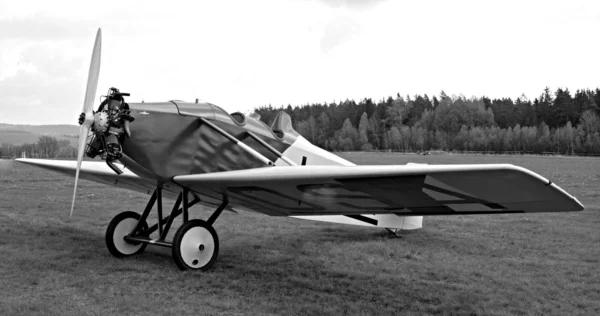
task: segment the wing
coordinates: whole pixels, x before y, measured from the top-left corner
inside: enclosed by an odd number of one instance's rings
[[[228,196],[231,204],[267,214],[284,216],[297,215],[350,215],[391,213],[404,216],[542,212],[580,211],[584,206],[552,182],[529,170],[509,164],[454,165],[411,165],[393,166],[313,166],[271,167],[214,173],[176,176],[174,182],[200,193],[211,196],[220,195]]]
[[[119,167],[125,172],[119,176],[107,166],[106,163],[98,161],[84,161],[81,166],[80,177],[84,179],[113,186],[125,188],[136,191],[149,194],[153,192],[156,187],[156,181],[154,180],[141,178],[129,170],[121,166]],[[54,171],[74,177],[77,164],[77,161],[63,160],[29,159],[17,159],[19,162]]]

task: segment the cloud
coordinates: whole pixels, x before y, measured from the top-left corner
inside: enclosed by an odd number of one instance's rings
[[[0,122],[4,122],[20,124],[60,124],[67,123],[76,124],[76,113],[80,112],[83,101],[78,99],[82,88],[82,84],[78,82],[63,80],[48,80],[26,73],[20,72],[19,74],[11,78],[0,83]],[[8,95],[3,94],[8,91]]]
[[[35,124],[52,124],[63,123],[70,120],[64,118],[73,116],[81,107],[84,82],[84,76],[81,70],[80,61],[73,59],[64,60],[59,56],[50,56],[43,58],[44,51],[38,48],[25,51],[20,65],[25,65],[14,74],[6,77],[0,81],[0,122],[9,122]]]
[[[21,53],[20,59],[20,63],[33,65],[38,71],[47,75],[52,78],[56,78],[72,76],[74,71],[80,71],[81,66],[84,61],[81,56],[70,56],[63,54],[44,45],[32,45]]]
[[[323,3],[327,5],[335,8],[339,8],[341,7],[351,9],[359,9],[370,8],[374,7],[383,2],[388,0],[319,0]]]
[[[339,45],[356,35],[360,30],[360,25],[359,21],[351,17],[347,16],[339,16],[329,22],[325,27],[322,37],[320,41],[321,51],[325,53],[330,51],[334,48]]]
[[[94,32],[95,26],[88,22],[75,20],[62,19],[40,15],[20,18],[10,18],[0,19],[0,39],[21,39],[44,40],[49,40],[63,38],[83,38],[87,37]]]

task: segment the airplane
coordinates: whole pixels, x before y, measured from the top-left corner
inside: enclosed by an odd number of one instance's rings
[[[286,216],[321,221],[397,229],[421,229],[423,216],[582,211],[584,207],[578,200],[547,179],[527,169],[509,164],[473,164],[439,165],[415,164],[378,166],[372,165],[358,166],[309,142],[294,130],[290,116],[282,110],[269,127],[257,115],[230,114],[212,103],[173,101],[150,103],[125,103],[128,94],[111,87],[96,112],[92,111],[100,69],[101,29],[98,29],[91,60],[80,128],[77,161],[68,161],[21,158],[17,161],[69,175],[76,174],[71,211],[72,215],[79,176],[85,179],[149,194],[150,198],[142,213],[126,211],[115,216],[107,226],[105,240],[109,252],[116,257],[128,257],[143,252],[148,244],[171,248],[173,260],[181,270],[207,271],[214,263],[219,253],[219,239],[213,225],[223,211],[251,211],[273,216]],[[189,209],[198,203],[215,209],[207,220],[190,219]],[[175,218],[181,215],[184,221],[170,241],[166,239]],[[176,200],[169,215],[163,213],[163,198]],[[153,208],[157,213],[157,222],[150,227],[146,221]],[[99,156],[103,161],[82,161],[84,153],[90,157]],[[87,142],[90,130],[93,138]]]

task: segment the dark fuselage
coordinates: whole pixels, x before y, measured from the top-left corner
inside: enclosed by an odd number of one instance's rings
[[[248,135],[249,131],[280,152],[285,151],[295,140],[295,136],[290,133],[275,133],[267,126],[259,120],[236,113],[233,117],[220,108],[209,103],[185,103],[177,101],[160,103],[130,103],[131,114],[135,119],[130,125],[131,137],[125,137],[122,143],[124,153],[127,157],[124,161],[132,160],[136,164],[125,164],[137,174],[151,175],[159,181],[167,181],[176,175],[194,174],[235,170],[261,167],[265,166],[264,162],[255,157],[199,119],[201,117],[233,136],[272,161],[278,157]]]

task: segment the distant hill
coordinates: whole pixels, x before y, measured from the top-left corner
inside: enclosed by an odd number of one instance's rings
[[[33,143],[37,142],[38,138],[43,135],[46,135],[54,137],[58,139],[67,139],[74,145],[76,145],[79,131],[79,126],[75,125],[16,125],[0,123],[0,144],[5,143],[16,145],[21,145],[27,143]]]

